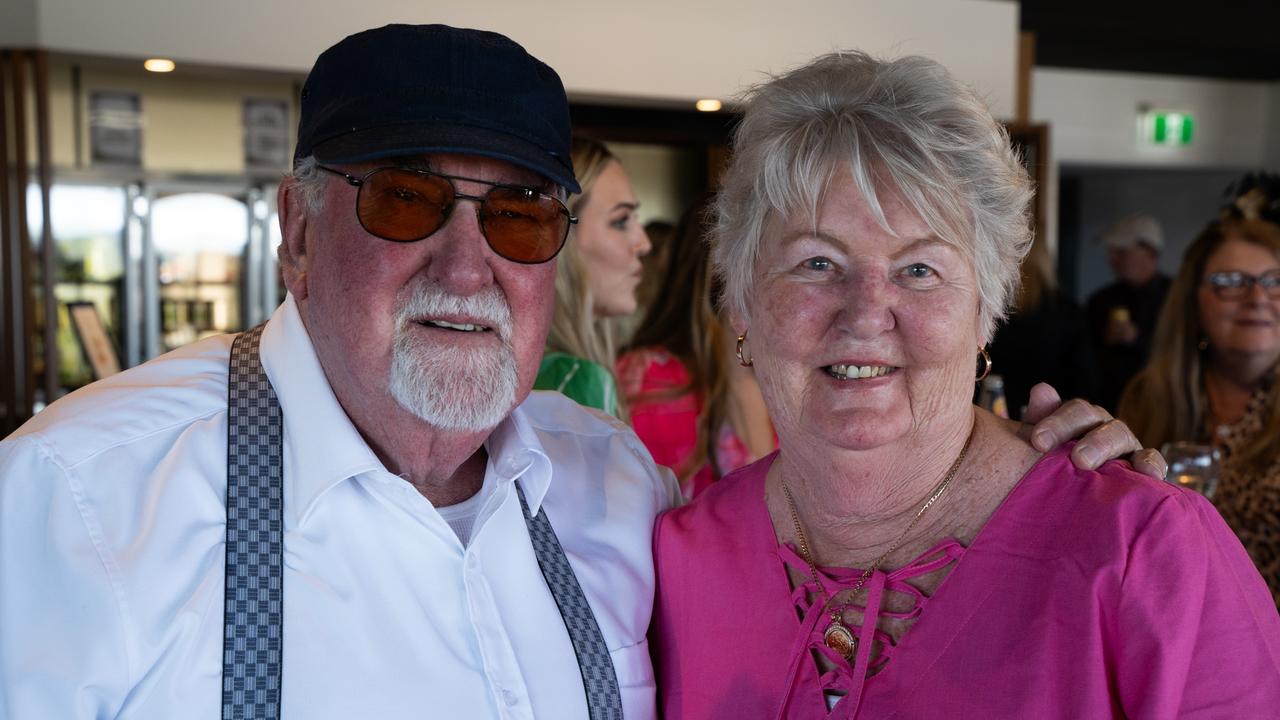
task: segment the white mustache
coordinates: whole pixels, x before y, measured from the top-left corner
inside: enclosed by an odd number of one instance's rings
[[[444,290],[437,285],[417,285],[399,300],[396,315],[397,327],[403,328],[407,323],[426,318],[436,318],[444,316],[463,316],[496,331],[501,339],[506,340],[510,338],[512,330],[511,312],[504,295],[495,287],[490,287],[476,295],[464,296],[455,295]]]

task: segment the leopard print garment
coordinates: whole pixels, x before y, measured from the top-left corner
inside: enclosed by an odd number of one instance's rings
[[[1223,459],[1220,482],[1212,501],[1228,525],[1234,530],[1270,588],[1278,607],[1280,607],[1280,438],[1276,438],[1276,450],[1266,471],[1262,473],[1231,462],[1233,454],[1262,432],[1268,411],[1269,387],[1264,387],[1255,392],[1243,417],[1231,426],[1221,426],[1209,436],[1222,453]]]

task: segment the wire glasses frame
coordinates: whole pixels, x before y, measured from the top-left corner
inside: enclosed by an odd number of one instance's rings
[[[432,235],[447,223],[458,200],[474,200],[480,229],[491,249],[504,259],[523,264],[539,264],[552,260],[563,247],[571,226],[579,221],[559,198],[529,187],[443,174],[424,169],[389,166],[376,168],[359,177],[334,168],[316,165],[320,169],[338,176],[357,189],[356,212],[361,226],[372,235],[393,242],[416,242]],[[470,195],[457,192],[455,181],[473,182],[490,187],[483,195]]]
[[[1280,299],[1280,269],[1272,269],[1257,276],[1241,271],[1230,271],[1216,272],[1207,276],[1206,284],[1220,300],[1237,300],[1249,296],[1255,284],[1261,287],[1270,299]]]

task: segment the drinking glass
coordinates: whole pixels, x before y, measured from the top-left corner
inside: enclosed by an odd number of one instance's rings
[[[1208,444],[1203,444],[1186,441],[1178,441],[1165,444],[1161,451],[1168,464],[1169,471],[1166,478],[1168,482],[1195,490],[1211,500],[1219,483],[1221,457],[1218,449]]]

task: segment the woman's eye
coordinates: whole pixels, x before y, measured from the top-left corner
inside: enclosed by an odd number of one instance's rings
[[[610,227],[616,230],[625,231],[631,218],[630,213],[619,217],[610,221]]]
[[[823,272],[828,271],[834,268],[834,262],[827,258],[819,256],[805,259],[801,264],[804,269],[809,270]]]
[[[941,278],[938,273],[932,266],[922,263],[913,263],[902,268],[899,272],[900,281],[909,287],[920,288],[932,288],[941,285]]]
[[[916,263],[908,266],[902,271],[905,276],[914,279],[926,279],[934,277],[937,273],[930,266],[920,263]]]

